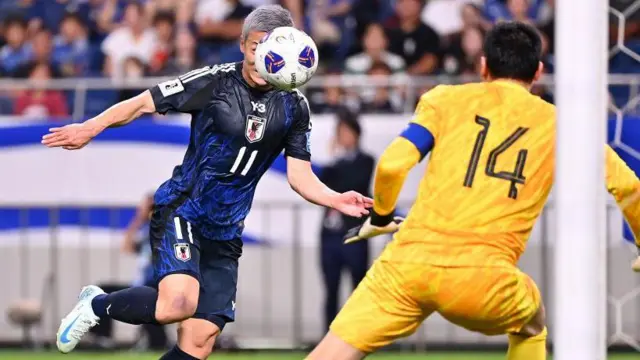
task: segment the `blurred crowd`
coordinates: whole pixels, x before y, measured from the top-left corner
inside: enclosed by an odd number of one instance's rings
[[[553,72],[554,34],[554,0],[226,0],[0,0],[0,77],[44,80],[53,78],[102,77],[132,81],[147,76],[167,76],[179,74],[203,65],[236,61],[242,58],[238,44],[243,19],[256,6],[277,2],[290,10],[297,25],[311,35],[319,47],[321,63],[319,73],[331,75],[341,74],[398,75],[474,75],[477,71],[484,33],[497,21],[508,20],[526,21],[537,26],[544,40],[544,60],[548,72]],[[345,104],[361,112],[385,113],[402,111],[405,90],[400,87],[385,87],[365,89],[341,89],[329,80],[325,88],[308,94],[314,112],[330,112]],[[33,116],[67,116],[74,106],[72,92],[34,90],[0,95],[0,113]],[[91,115],[113,102],[130,97],[138,91],[90,91],[84,113]],[[610,72],[625,73],[640,72],[638,62],[613,58]],[[639,32],[633,21],[629,21],[625,30],[627,47],[635,48]]]

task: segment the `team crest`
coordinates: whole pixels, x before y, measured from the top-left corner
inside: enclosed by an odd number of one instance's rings
[[[248,115],[247,118],[245,135],[248,141],[252,143],[259,141],[263,138],[264,131],[266,126],[266,119],[252,115]]]
[[[181,261],[186,262],[190,260],[191,258],[191,254],[189,245],[185,243],[179,243],[174,245],[174,253],[176,258]]]

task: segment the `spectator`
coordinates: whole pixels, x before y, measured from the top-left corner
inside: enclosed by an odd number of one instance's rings
[[[434,73],[439,68],[440,44],[440,40],[437,33],[430,27],[423,23],[420,18],[420,15],[424,2],[423,0],[397,0],[395,9],[396,11],[397,25],[392,27],[388,33],[390,45],[390,51],[401,55],[405,62],[407,67],[407,72],[412,75],[425,75]]]
[[[55,38],[54,42],[53,59],[53,63],[61,74],[66,77],[71,77],[87,75],[89,68],[90,56],[89,51],[88,32],[83,20],[77,13],[67,13],[64,17],[60,26],[60,35]]]
[[[5,31],[6,45],[0,49],[0,66],[4,74],[12,74],[22,65],[28,62],[31,58],[32,54],[31,47],[26,43],[27,35],[27,23],[22,17],[10,17],[5,20]]]
[[[389,88],[385,86],[375,86],[377,87],[368,88],[363,94],[361,98],[361,103],[360,112],[365,113],[391,113],[395,112],[394,106],[392,104]],[[392,73],[390,68],[384,63],[374,63],[367,73],[369,76],[390,76]]]
[[[364,277],[369,266],[369,245],[367,240],[360,241],[347,245],[343,244],[343,238],[347,230],[360,224],[362,220],[345,216],[332,209],[325,209],[320,236],[321,240],[321,266],[325,288],[324,324],[327,329],[337,314],[340,284],[343,270],[348,270],[351,276],[353,289],[357,286]],[[330,188],[339,192],[350,190],[354,190],[364,194],[369,193],[375,162],[374,158],[360,149],[361,128],[355,114],[342,108],[337,114],[338,118],[335,137],[330,149],[335,162],[323,169],[320,178]]]
[[[187,29],[181,29],[176,33],[174,48],[175,50],[173,55],[155,75],[176,75],[183,74],[196,68],[199,66],[196,51],[196,41],[192,33]]]
[[[310,32],[321,52],[328,54],[333,61],[337,63],[342,63],[347,55],[354,41],[354,30],[349,21],[354,0],[307,0],[307,13],[309,21]]]
[[[537,20],[539,15],[545,4],[545,0],[486,0],[485,5],[485,14],[488,19],[493,22],[509,20],[514,20],[531,23],[535,23]]]
[[[441,36],[449,36],[453,34],[461,32],[464,26],[464,8],[482,4],[482,1],[474,0],[429,0],[421,13],[421,19],[423,23],[428,24]]]
[[[115,78],[122,78],[124,71],[123,64],[126,59],[131,57],[135,57],[141,60],[145,65],[149,63],[152,55],[156,46],[157,40],[154,32],[145,26],[144,17],[144,10],[141,4],[136,2],[131,2],[126,6],[124,14],[123,26],[109,34],[102,44],[102,50],[106,57],[105,62],[105,74]]]
[[[66,99],[62,92],[55,90],[36,89],[32,90],[27,90],[21,93],[16,100],[14,114],[32,118],[59,117],[64,117],[69,116],[67,106]],[[38,82],[44,82],[52,78],[50,65],[44,63],[39,63],[33,67],[29,75],[29,79]]]
[[[244,5],[238,0],[200,0],[196,11],[195,20],[197,26],[199,39],[205,41],[199,49],[199,54],[201,58],[210,63],[229,62],[236,61],[242,59],[242,55],[237,41],[241,37],[243,19],[254,9]]]
[[[478,74],[478,69],[480,58],[482,54],[482,47],[484,39],[484,35],[483,31],[476,27],[470,27],[463,30],[463,32],[455,37],[443,61],[444,71],[449,74],[454,75],[461,75]]]
[[[32,42],[31,59],[26,63],[18,67],[14,73],[15,77],[25,78],[29,77],[32,70],[37,64],[44,64],[51,65],[51,58],[53,47],[53,40],[51,32],[45,29],[40,29],[34,36]],[[59,73],[55,67],[49,67],[51,74],[54,78],[59,76]]]
[[[279,4],[288,9],[291,13],[295,26],[300,29],[304,29],[304,0],[242,0],[242,2],[245,6],[249,6],[255,8],[262,5]]]
[[[157,19],[158,14],[175,14],[174,19],[175,24],[182,29],[188,27],[193,16],[197,0],[155,0],[153,1],[147,1],[145,5],[146,13],[149,19]]]
[[[124,75],[124,79],[126,83],[131,84],[135,84],[139,82],[147,73],[145,64],[142,60],[136,57],[132,56],[124,60],[123,67]],[[139,89],[124,89],[120,91],[119,96],[118,102],[126,100],[136,96],[145,90],[143,87]]]
[[[165,66],[174,50],[175,17],[170,13],[157,13],[153,20],[153,26],[157,39],[156,48],[154,52],[149,65],[149,69],[151,73],[157,73]]]
[[[323,75],[325,75],[324,87],[320,92],[313,88],[309,89],[308,98],[310,103],[310,107],[313,113],[333,113],[344,107],[345,103],[346,95],[342,88],[336,85],[336,77],[340,75],[340,71],[333,71]]]
[[[90,7],[89,3],[85,0],[22,0],[23,3],[28,3],[27,11],[29,19],[29,28],[34,33],[42,29],[48,29],[55,33],[57,33],[67,13],[75,13],[86,18],[89,15]]]
[[[482,9],[478,6],[472,3],[468,3],[463,6],[461,10],[462,28],[460,32],[463,30],[476,27],[481,29],[484,32],[488,31],[492,27],[492,23],[486,20],[482,13]]]
[[[364,46],[364,52],[350,57],[346,60],[345,67],[346,71],[351,73],[364,74],[368,72],[374,63],[378,62],[386,64],[390,68],[392,72],[404,71],[405,63],[401,56],[395,54],[387,50],[388,45],[388,41],[383,28],[380,24],[373,23],[368,26],[363,40]]]

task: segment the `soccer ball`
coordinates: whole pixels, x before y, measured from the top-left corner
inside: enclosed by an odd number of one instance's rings
[[[305,33],[293,27],[279,27],[265,35],[256,48],[256,68],[261,77],[269,84],[279,89],[290,90],[301,86],[308,82],[317,70],[318,60],[318,52],[314,41]]]

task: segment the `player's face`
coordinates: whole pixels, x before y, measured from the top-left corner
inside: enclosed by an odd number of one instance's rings
[[[264,79],[262,79],[257,71],[255,64],[255,53],[257,46],[259,42],[266,34],[265,32],[249,32],[247,39],[241,42],[241,49],[244,55],[244,66],[248,71],[247,75],[249,76],[250,84],[252,83],[260,87],[264,87],[269,85]]]

